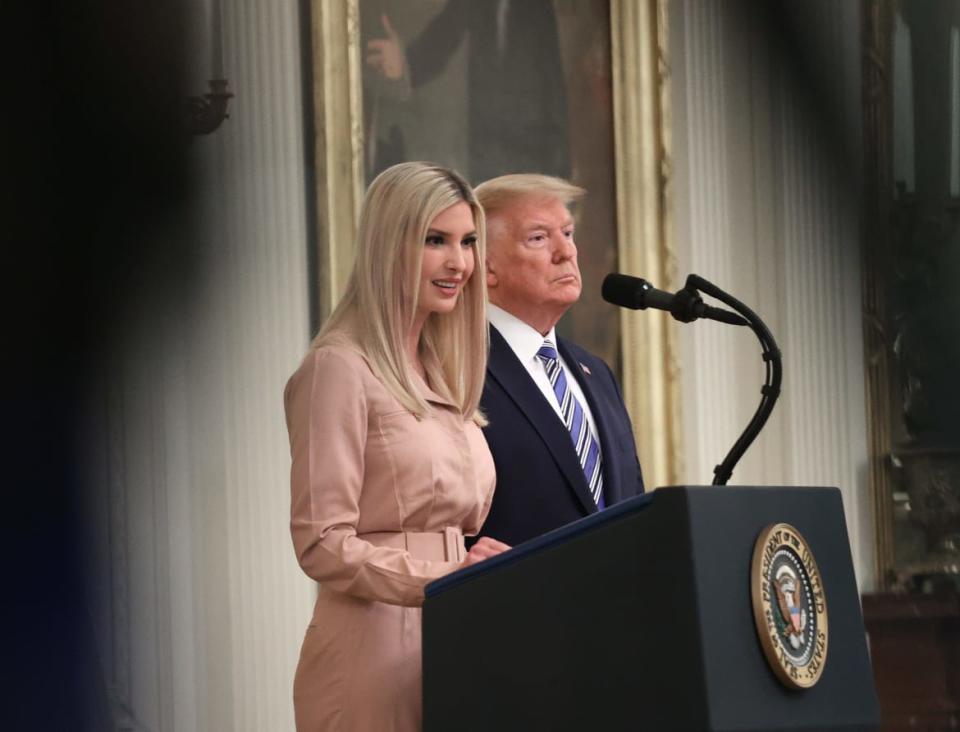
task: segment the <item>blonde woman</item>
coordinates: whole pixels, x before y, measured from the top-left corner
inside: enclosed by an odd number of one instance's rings
[[[284,390],[292,459],[292,538],[300,566],[321,584],[313,616],[304,640],[293,685],[297,730],[415,731],[421,727],[420,621],[424,587],[429,581],[503,551],[507,546],[484,536],[466,553],[462,536],[477,534],[489,510],[495,482],[494,465],[480,428],[485,422],[478,408],[485,373],[487,346],[485,307],[484,260],[484,215],[469,185],[453,171],[425,163],[403,163],[381,173],[369,187],[361,210],[355,264],[345,294]]]

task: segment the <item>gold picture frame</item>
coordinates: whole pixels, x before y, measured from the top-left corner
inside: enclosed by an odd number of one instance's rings
[[[669,81],[667,43],[667,0],[610,0],[615,172],[619,270],[648,277],[664,290],[676,286],[676,265],[670,230]],[[363,188],[363,139],[359,0],[310,0],[315,189],[317,308],[321,322],[331,311],[345,286],[352,260],[352,245]],[[638,449],[648,488],[676,483],[681,473],[679,375],[675,337],[666,314],[621,312],[621,347],[624,398],[638,434]]]

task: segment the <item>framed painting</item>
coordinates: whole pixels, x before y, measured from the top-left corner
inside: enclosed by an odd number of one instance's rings
[[[588,190],[576,211],[578,256],[585,286],[580,301],[562,319],[557,330],[604,358],[621,376],[625,399],[640,436],[639,451],[649,486],[674,483],[680,471],[678,377],[673,336],[665,315],[620,312],[601,301],[600,285],[607,272],[620,271],[644,276],[668,289],[675,279],[669,227],[669,167],[666,0],[310,0],[317,231],[316,254],[318,311],[322,320],[336,302],[351,267],[354,229],[363,188],[381,170],[403,160],[429,160],[457,169],[474,184],[508,172],[537,172],[560,176]]]
[[[960,105],[960,10],[955,3],[899,3],[892,0],[863,0],[863,34],[864,232],[862,297],[868,410],[869,477],[874,509],[878,585],[881,590],[928,594],[957,588],[960,535],[960,431],[956,418],[960,405],[956,375],[960,366],[956,313],[960,312],[955,276],[960,268]]]

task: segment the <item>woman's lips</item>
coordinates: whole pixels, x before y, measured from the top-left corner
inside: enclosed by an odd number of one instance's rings
[[[432,280],[431,283],[435,286],[439,288],[444,295],[449,296],[455,295],[458,291],[462,282],[461,280]]]

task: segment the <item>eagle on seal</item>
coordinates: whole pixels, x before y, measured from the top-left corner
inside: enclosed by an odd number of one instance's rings
[[[776,573],[776,578],[773,584],[776,590],[778,607],[785,625],[785,634],[790,645],[795,650],[799,650],[805,641],[804,634],[807,622],[807,611],[801,607],[799,599],[797,578],[787,566],[781,566]]]

